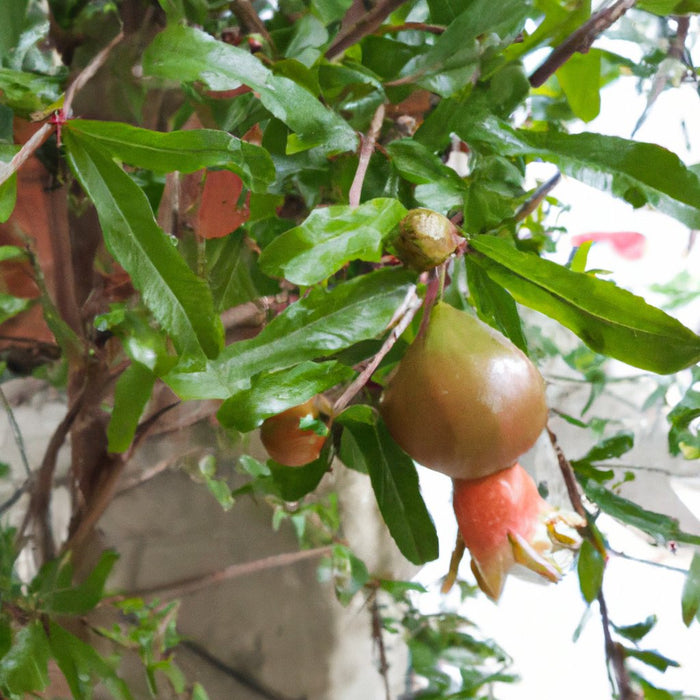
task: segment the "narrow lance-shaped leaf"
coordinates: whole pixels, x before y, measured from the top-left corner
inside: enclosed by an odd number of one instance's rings
[[[349,449],[355,458],[362,460],[361,470],[368,472],[380,512],[390,532],[404,556],[413,563],[420,564],[433,560],[438,556],[438,539],[434,525],[420,492],[418,476],[414,462],[394,442],[380,418],[370,407],[357,405],[349,408],[335,419],[345,428],[342,439],[353,443]]]
[[[115,453],[120,453],[126,451],[132,443],[141,415],[151,395],[156,378],[153,372],[145,366],[137,362],[132,362],[118,379],[115,388],[113,409],[107,429],[108,445],[108,451]]]
[[[649,204],[693,228],[700,228],[700,178],[680,160],[676,154],[658,145],[592,133],[567,134],[562,132],[517,130],[492,115],[477,115],[464,109],[464,114],[455,120],[452,126],[462,138],[478,147],[486,146],[503,156],[535,156],[556,164],[562,172],[592,186],[624,199],[636,207]]]
[[[35,620],[20,629],[13,641],[12,647],[0,660],[0,688],[18,698],[44,690],[47,686],[49,681],[48,670],[48,662],[50,654],[49,644],[43,627],[40,621]]]
[[[233,427],[243,432],[249,431],[260,425],[266,418],[303,403],[309,399],[339,383],[351,380],[356,375],[352,369],[337,362],[332,361],[323,363],[303,362],[289,369],[275,372],[265,372],[253,378],[251,387],[227,399],[217,413],[217,418],[222,425]]]
[[[683,587],[681,604],[682,610],[682,618],[685,625],[690,626],[694,619],[698,618],[698,614],[700,609],[700,553],[695,552]]]
[[[592,480],[579,478],[584,488],[586,496],[600,507],[602,511],[626,524],[636,527],[649,535],[656,540],[662,542],[677,541],[700,546],[700,535],[688,533],[680,529],[678,520],[663,514],[647,510],[638,504],[614,493],[608,489]]]
[[[171,336],[185,362],[201,362],[204,356],[215,357],[223,345],[223,330],[220,320],[214,311],[211,295],[205,283],[192,272],[167,236],[157,225],[145,194],[132,180],[91,138],[68,130],[64,135],[68,161],[79,182],[95,205],[108,249],[130,276],[134,285],[141,293],[143,300],[156,319]]]
[[[285,232],[272,241],[263,251],[259,259],[260,268],[271,276],[283,277],[297,285],[312,285],[325,279],[340,269],[348,262],[356,259],[377,262],[381,259],[383,243],[406,213],[406,209],[398,200],[387,198],[377,198],[356,207],[337,205],[320,208],[313,211],[302,224]]]
[[[604,557],[590,541],[584,540],[582,544],[578,555],[577,570],[580,588],[584,600],[589,604],[597,597],[602,585],[605,563]]]
[[[659,309],[649,305],[641,298],[608,282],[584,273],[573,272],[553,262],[542,259],[535,255],[521,252],[504,240],[485,236],[470,238],[470,247],[482,254],[473,258],[492,279],[507,289],[517,301],[551,317],[577,334],[591,349],[643,369],[658,373],[671,373],[692,365],[700,360],[700,337],[675,319]]]
[[[171,373],[164,378],[174,391],[183,398],[218,398],[225,399],[250,385],[251,378],[263,371],[273,371],[287,368],[304,361],[325,357],[363,341],[377,337],[385,331],[412,286],[413,274],[398,268],[378,270],[342,283],[331,290],[316,288],[293,304],[273,320],[254,338],[234,343],[226,347],[219,357],[209,363],[204,371]]]
[[[219,167],[233,171],[240,176],[245,186],[256,192],[265,192],[275,176],[274,166],[268,152],[259,146],[240,140],[223,131],[208,129],[196,129],[163,133],[133,126],[124,123],[86,120],[71,120],[64,126],[64,132],[71,131],[89,136],[107,152],[124,163],[157,172],[175,172],[190,173],[204,168]]]
[[[144,53],[143,66],[145,74],[181,82],[201,81],[214,90],[229,90],[243,83],[253,89],[266,109],[295,132],[288,140],[287,151],[291,153],[322,145],[328,153],[354,150],[357,145],[357,136],[352,128],[339,116],[324,106],[308,91],[288,78],[276,75],[246,50],[218,41],[201,30],[172,24],[157,36]]]
[[[118,700],[132,700],[133,696],[124,680],[118,677],[117,673],[107,661],[99,655],[94,648],[66,630],[51,620],[49,627],[49,640],[51,651],[69,686],[74,699],[79,700],[92,698],[95,683],[98,679],[108,690],[112,696]]]

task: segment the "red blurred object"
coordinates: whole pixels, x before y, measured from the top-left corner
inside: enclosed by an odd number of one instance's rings
[[[591,232],[572,236],[572,245],[577,246],[589,241],[609,243],[614,249],[617,254],[626,259],[631,260],[639,259],[643,257],[645,250],[646,239],[643,234],[636,232]]]

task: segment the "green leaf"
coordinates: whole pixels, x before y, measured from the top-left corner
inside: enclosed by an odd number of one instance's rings
[[[615,458],[619,458],[633,448],[634,444],[634,433],[627,431],[621,431],[608,438],[603,439],[595,445],[582,458],[575,460],[570,462],[575,469],[578,464],[590,464]]]
[[[90,137],[69,131],[64,134],[68,162],[82,187],[95,204],[106,244],[111,253],[129,274],[134,285],[141,293],[143,300],[158,321],[172,337],[174,343],[186,362],[201,362],[202,355],[215,358],[223,343],[223,329],[220,319],[214,312],[211,294],[205,283],[192,272],[167,236],[158,226],[144,193],[132,180]]]
[[[682,455],[685,459],[692,460],[700,458],[700,436],[694,428],[694,423],[700,415],[700,392],[695,388],[700,379],[700,368],[695,366],[692,370],[692,382],[681,399],[667,415],[667,419],[670,424],[668,439],[669,452],[674,455]]]
[[[291,368],[273,372],[263,372],[252,379],[250,388],[235,394],[225,401],[217,413],[217,418],[222,425],[234,428],[242,432],[247,432],[259,426],[266,418],[303,403],[314,396],[340,383],[351,380],[356,374],[352,369],[334,361],[321,363],[303,362]]]
[[[62,79],[59,75],[51,76],[19,71],[0,67],[0,103],[7,105],[23,116],[29,116],[35,112],[40,112],[59,99],[62,87]]]
[[[275,75],[248,51],[219,41],[197,29],[172,24],[157,36],[143,54],[143,67],[146,74],[179,82],[201,81],[213,90],[230,90],[241,84],[247,85],[258,94],[261,102],[273,115],[295,132],[287,141],[287,154],[319,146],[329,153],[356,150],[358,139],[352,128],[336,114],[325,107],[309,92],[288,78]]]
[[[441,159],[421,143],[412,139],[402,139],[391,142],[386,148],[394,166],[403,178],[417,185],[415,195],[418,203],[444,214],[452,208],[462,204],[467,189],[465,183],[454,170],[443,163]]]
[[[657,623],[657,615],[650,615],[642,622],[636,624],[624,626],[612,625],[616,633],[628,640],[636,643],[649,633]]]
[[[523,333],[520,317],[515,303],[511,295],[501,286],[497,284],[473,261],[472,256],[464,256],[467,272],[467,280],[471,297],[476,308],[479,318],[487,323],[505,335],[518,347],[527,354],[527,342]]]
[[[107,153],[125,163],[156,172],[164,173],[178,171],[184,173],[190,173],[201,169],[216,167],[225,168],[239,175],[245,186],[256,192],[264,193],[275,177],[274,165],[267,151],[259,146],[237,139],[226,132],[209,129],[196,129],[163,133],[116,122],[84,120],[69,120],[64,129],[64,133],[68,131],[89,136]]]
[[[3,323],[9,319],[24,311],[34,304],[36,300],[17,297],[4,293],[0,293],[0,323]]]
[[[380,418],[370,407],[357,405],[347,409],[335,419],[344,427],[343,439],[355,442],[354,454],[362,459],[370,478],[379,509],[390,533],[404,556],[414,564],[422,564],[438,557],[438,540],[435,527],[421,495],[416,467],[411,459],[394,442]]]
[[[16,201],[17,191],[17,177],[15,172],[0,185],[0,223],[7,221],[14,209]],[[19,151],[19,146],[4,144],[0,144],[0,163],[9,163],[14,155]],[[0,164],[0,173],[2,168]]]
[[[250,385],[252,377],[263,371],[270,372],[291,367],[301,362],[328,356],[358,343],[381,335],[388,327],[395,313],[411,287],[412,274],[402,269],[395,268],[378,270],[342,283],[329,291],[319,288],[313,289],[275,318],[254,338],[237,342],[227,346],[217,359],[209,362],[206,370],[184,373],[175,371],[164,378],[172,389],[183,398],[218,398],[225,399]]]
[[[267,294],[274,294],[278,289],[277,283],[259,273],[257,265],[257,257],[246,241],[246,235],[243,230],[239,230],[222,238],[207,240],[206,245],[206,258],[208,278],[216,309],[222,311],[256,299]]]
[[[209,697],[204,688],[200,683],[196,682],[193,687],[192,691],[191,700],[209,700]]]
[[[647,650],[642,650],[632,647],[623,647],[625,656],[637,659],[643,663],[652,667],[664,673],[670,667],[680,667],[679,663],[655,651]]]
[[[591,349],[643,369],[658,373],[671,373],[692,365],[700,360],[700,338],[677,320],[658,309],[649,305],[641,298],[611,283],[586,274],[574,272],[535,255],[518,251],[507,240],[484,236],[477,236],[470,239],[469,245],[481,255],[474,258],[494,281],[505,287],[517,301],[551,317],[577,334]]]
[[[406,208],[395,199],[379,198],[367,202],[357,207],[336,205],[315,209],[302,224],[283,233],[264,249],[259,259],[259,267],[270,276],[283,277],[297,285],[312,285],[329,277],[348,262],[358,259],[373,262],[380,262],[384,241],[406,214]]]
[[[605,566],[605,559],[599,550],[589,540],[584,540],[579,551],[577,567],[580,589],[583,597],[586,602],[590,604],[597,597],[602,585]]]
[[[452,128],[464,139],[476,148],[486,147],[502,156],[530,156],[544,159],[557,165],[562,172],[587,184],[620,197],[637,207],[649,204],[693,228],[700,227],[700,178],[680,160],[676,154],[655,144],[638,142],[618,137],[591,133],[570,134],[552,131],[531,131],[513,128],[505,122],[477,110],[463,110],[456,118],[453,114]]]
[[[344,605],[348,605],[354,596],[363,588],[370,578],[366,565],[347,547],[336,543],[332,549],[331,555],[320,563],[318,573],[320,582],[333,581],[337,598]]]
[[[297,501],[316,489],[322,478],[330,469],[331,446],[329,440],[327,440],[318,459],[300,467],[292,467],[279,464],[272,460],[268,460],[267,464],[279,496],[286,501],[292,502]]]
[[[660,15],[696,14],[700,12],[700,0],[641,0],[636,6],[641,9]]]
[[[42,609],[48,612],[70,615],[82,615],[94,609],[104,596],[104,589],[107,578],[119,556],[115,551],[109,550],[103,552],[97,564],[83,581],[77,585],[73,586],[73,567],[68,557],[45,564],[45,571],[38,574],[40,602]]]
[[[444,97],[448,97],[468,84],[477,71],[481,49],[477,40],[482,34],[497,35],[504,39],[518,33],[528,14],[528,5],[520,0],[502,0],[496,3],[489,0],[471,0],[463,11],[453,20],[428,51],[419,54],[414,58],[408,61],[401,72],[403,79],[413,75],[413,80],[420,86]]]
[[[681,608],[682,606],[682,618],[685,625],[689,627],[694,619],[700,620],[698,614],[700,610],[700,553],[695,552],[687,574],[682,593]]]
[[[131,446],[140,418],[152,392],[156,377],[150,369],[139,363],[133,361],[118,379],[115,387],[113,411],[107,428],[108,450],[113,453],[123,453]]]
[[[579,53],[572,55],[556,73],[557,78],[562,89],[572,110],[577,117],[585,122],[593,120],[600,113],[601,57],[601,51],[592,49],[585,54]]]
[[[44,628],[39,620],[31,621],[17,633],[11,648],[0,660],[0,687],[3,691],[16,697],[23,697],[25,693],[32,693],[44,690],[49,683],[48,668],[48,661],[50,657],[50,649]]]
[[[700,535],[696,535],[682,531],[676,518],[672,518],[666,515],[644,509],[639,505],[614,493],[608,489],[592,480],[583,479],[579,477],[587,497],[601,508],[604,512],[626,524],[636,527],[662,543],[672,541],[683,542],[695,545],[700,545]]]
[[[91,700],[96,678],[105,686],[112,696],[118,700],[132,700],[132,696],[125,682],[117,676],[115,671],[109,663],[99,655],[91,645],[87,644],[51,620],[49,628],[49,641],[52,653],[70,688],[74,700]]]

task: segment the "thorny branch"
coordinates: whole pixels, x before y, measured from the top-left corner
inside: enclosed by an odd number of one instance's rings
[[[533,72],[529,80],[532,87],[539,87],[576,53],[586,53],[599,35],[606,30],[636,4],[637,0],[619,0],[610,7],[602,9],[595,13],[580,27],[571,34],[560,44],[554,49],[540,67]]]

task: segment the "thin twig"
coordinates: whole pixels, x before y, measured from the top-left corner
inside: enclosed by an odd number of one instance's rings
[[[619,0],[609,8],[602,9],[595,13],[580,27],[571,34],[559,45],[554,49],[543,63],[530,77],[530,84],[534,87],[539,87],[577,52],[586,53],[599,35],[606,30],[636,4],[637,0]]]
[[[19,451],[21,460],[28,478],[30,478],[32,474],[27,455],[26,448],[20,428],[17,422],[12,408],[1,386],[0,389],[0,402],[6,412],[15,443]]]
[[[385,700],[391,700],[391,693],[388,675],[389,667],[384,640],[382,620],[378,602],[377,590],[376,589],[371,592],[371,603],[370,607],[372,626],[372,638],[376,646],[379,658],[379,671],[383,681],[385,696]]]
[[[46,141],[56,128],[56,123],[46,122],[28,139],[17,154],[6,164],[0,162],[0,185],[12,176],[38,149]],[[120,32],[103,50],[102,49],[80,73],[66,91],[62,110],[67,117],[71,116],[72,102],[76,94],[95,74],[104,63],[112,49],[122,40],[124,35]]]
[[[251,4],[250,0],[234,0],[231,3],[231,10],[246,33],[256,33],[262,36],[264,40],[275,51],[275,45],[264,23],[260,18]]]
[[[27,526],[32,519],[36,524],[40,534],[39,538],[41,562],[45,562],[55,557],[55,544],[49,508],[54,475],[59,452],[66,440],[71,428],[83,405],[84,388],[53,433],[44,454],[43,460],[34,480],[30,501],[22,526],[17,532],[16,543],[22,539]]]
[[[331,59],[337,56],[354,44],[377,29],[388,15],[406,2],[408,0],[379,0],[374,7],[362,13],[356,23],[342,30],[336,37],[326,52],[326,58]]]
[[[625,656],[624,651],[620,645],[614,642],[610,631],[611,625],[607,609],[607,605],[601,588],[597,597],[600,611],[605,643],[605,649],[606,657],[614,675],[620,700],[642,700],[642,696],[632,688],[630,677],[625,664]]]
[[[382,102],[376,110],[371,122],[366,136],[361,137],[361,145],[358,164],[354,178],[350,188],[348,197],[350,206],[355,207],[359,205],[361,198],[362,189],[365,177],[371,157],[374,152],[376,142],[381,130],[385,113],[385,107]]]
[[[547,426],[547,432],[551,443],[555,452],[558,462],[565,484],[570,501],[576,513],[586,520],[588,515],[579,492],[576,478],[570,463],[564,454],[560,447],[555,433]]]
[[[34,153],[49,137],[53,131],[54,127],[51,123],[45,123],[25,142],[19,151],[8,163],[0,163],[0,185],[9,179],[14,173],[18,171],[23,164],[32,157]]]
[[[64,113],[66,117],[72,116],[72,103],[77,92],[81,90],[88,81],[91,80],[98,71],[104,64],[115,46],[123,40],[124,36],[123,32],[120,32],[100,51],[96,54],[80,73],[76,77],[66,91],[63,107]]]
[[[333,408],[333,415],[339,414],[365,385],[380,363],[404,331],[410,324],[416,313],[422,304],[422,300],[416,294],[415,287],[411,287],[404,302],[392,322],[396,324],[380,349],[355,379],[335,402]]]
[[[521,206],[517,211],[514,218],[516,222],[522,221],[531,213],[536,210],[544,199],[559,182],[561,179],[561,172],[557,173],[538,187],[535,191]]]
[[[141,597],[155,595],[161,598],[177,598],[185,596],[221,582],[261,572],[270,569],[288,566],[303,561],[320,557],[332,553],[332,546],[324,546],[317,548],[273,555],[249,562],[232,564],[220,570],[200,576],[192,577],[163,585],[148,587],[128,592],[128,597],[136,596]],[[120,599],[127,596],[120,596],[115,599]]]

